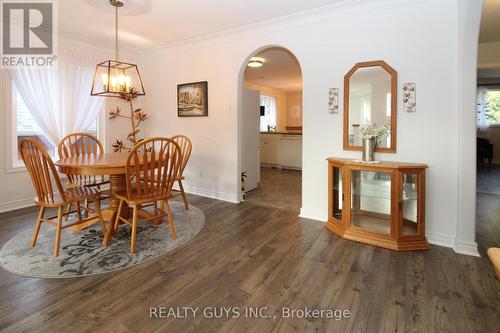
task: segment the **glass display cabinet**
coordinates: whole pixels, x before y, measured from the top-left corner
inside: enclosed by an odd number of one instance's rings
[[[430,248],[425,238],[425,173],[427,165],[414,163],[382,162],[375,164],[364,164],[348,159],[328,158],[329,176],[328,196],[329,204],[329,218],[325,227],[339,236],[351,240],[395,250],[421,250]]]

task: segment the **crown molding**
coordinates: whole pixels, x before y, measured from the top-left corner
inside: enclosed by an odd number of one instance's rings
[[[115,56],[114,42],[108,44],[103,42],[99,42],[88,38],[83,37],[79,35],[72,34],[59,30],[59,48],[70,48],[80,47],[83,43],[85,46],[85,50],[94,53],[98,53],[103,54],[103,57],[112,58]],[[120,48],[120,54],[125,57],[135,59],[141,54],[135,50],[131,50],[128,48]]]
[[[177,51],[181,48],[195,45],[199,46],[204,43],[211,44],[218,41],[225,42],[229,39],[241,39],[241,34],[253,34],[260,33],[265,30],[265,33],[274,32],[287,31],[321,23],[328,21],[338,21],[349,17],[369,14],[399,7],[408,6],[429,1],[431,0],[379,0],[375,1],[367,0],[346,0],[344,1],[335,3],[273,18],[240,26],[171,43],[154,47],[143,49],[137,51],[140,56],[146,58],[159,54],[167,53]]]
[[[225,39],[238,36],[237,35],[242,33],[255,32],[259,30],[267,30],[280,31],[286,29],[295,29],[306,26],[320,23],[325,21],[340,20],[348,17],[362,15],[404,6],[412,5],[418,3],[427,2],[431,0],[344,0],[335,3],[280,16],[239,26],[170,43],[148,48],[139,48],[121,47],[121,53],[127,57],[137,58],[146,56],[146,57],[176,49],[182,47],[210,40]],[[59,28],[59,39],[67,44],[69,40],[87,44],[97,51],[106,52],[114,47],[109,44],[79,35],[66,32]]]

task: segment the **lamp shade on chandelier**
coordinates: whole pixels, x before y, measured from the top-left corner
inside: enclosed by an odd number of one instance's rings
[[[137,95],[145,95],[145,93],[141,77],[137,65],[114,60],[107,60],[97,65],[94,77],[91,95],[98,96],[122,96],[136,92]]]
[[[110,0],[110,5],[115,7],[115,60],[108,60],[96,65],[91,92],[92,96],[122,97],[128,95],[145,95],[145,92],[142,80],[137,65],[120,61],[118,59],[118,8],[123,6],[123,2],[119,0]]]

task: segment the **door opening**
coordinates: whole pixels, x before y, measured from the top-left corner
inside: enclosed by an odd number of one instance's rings
[[[287,49],[280,47],[268,47],[257,52],[245,63],[241,83],[241,113],[240,118],[241,148],[241,172],[245,173],[244,188],[245,200],[255,204],[289,210],[299,213],[301,207],[302,171],[302,77],[300,65],[296,57]]]

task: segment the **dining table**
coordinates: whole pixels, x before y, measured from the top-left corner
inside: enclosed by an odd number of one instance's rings
[[[107,231],[105,237],[105,241],[113,237],[116,232],[114,228],[114,223],[119,206],[119,200],[115,194],[126,192],[126,167],[128,156],[128,152],[111,152],[113,153],[87,154],[60,159],[54,163],[58,168],[61,173],[82,176],[108,176],[110,181],[109,190],[110,197],[108,206],[102,209],[102,213],[104,221],[109,221]],[[130,214],[130,209],[125,202],[119,215],[127,220]],[[78,231],[90,226],[98,221],[97,218],[77,226],[73,230]],[[143,209],[138,209],[138,218],[150,218],[152,215]]]

